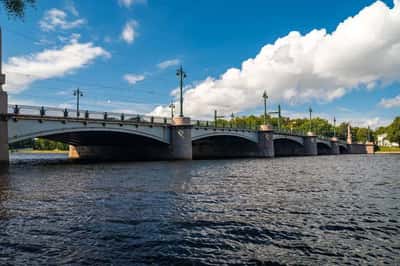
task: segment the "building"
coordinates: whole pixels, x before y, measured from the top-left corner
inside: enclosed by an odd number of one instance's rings
[[[389,141],[387,138],[387,134],[385,132],[384,134],[378,135],[377,138],[377,144],[378,146],[393,147],[399,147],[399,143]]]

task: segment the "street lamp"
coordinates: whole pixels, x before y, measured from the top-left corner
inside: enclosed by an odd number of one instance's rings
[[[280,124],[281,120],[281,107],[279,103],[278,108],[278,131],[280,131],[281,127],[281,122]]]
[[[233,125],[233,122],[235,117],[233,111],[230,116],[231,117],[230,122],[230,126],[232,129]]]
[[[169,107],[171,110],[171,118],[175,117],[174,116],[174,113],[175,105],[172,100],[169,106]]]
[[[186,73],[183,70],[182,66],[179,66],[181,67],[177,70],[176,74],[179,78],[180,90],[180,117],[183,117],[183,79],[187,77]]]
[[[290,125],[291,125],[291,129],[290,127],[291,132],[289,133],[293,134],[293,127],[296,123],[296,121],[292,121]]]
[[[336,118],[334,115],[333,123],[334,121],[333,125],[334,123],[333,127],[334,126],[333,130],[335,131],[333,132],[334,134],[335,139],[336,137]]]
[[[308,110],[309,112],[309,123],[310,121],[309,126],[309,132],[312,132],[312,115],[313,109],[312,111],[311,105]]]
[[[262,96],[264,100],[264,125],[268,124],[267,123],[267,102],[268,96],[266,90],[265,90]]]
[[[83,93],[78,87],[77,89],[73,91],[73,95],[77,97],[77,102],[76,109],[77,117],[81,116],[80,115],[79,111],[80,97],[84,96],[83,95]]]
[[[216,128],[217,126],[217,120],[220,118],[224,118],[224,116],[218,116],[217,114],[217,110],[214,110],[214,123]]]

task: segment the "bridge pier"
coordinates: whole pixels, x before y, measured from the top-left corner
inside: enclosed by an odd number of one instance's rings
[[[374,154],[374,144],[369,142],[364,144],[360,143],[353,143],[347,144],[349,154]]]
[[[191,121],[189,117],[174,117],[173,122],[171,126],[171,132],[170,137],[171,135],[170,148],[171,153],[170,155],[172,160],[192,160],[193,155],[192,154],[192,137],[191,133],[192,129]]]
[[[8,136],[8,124],[7,120],[8,106],[8,97],[7,92],[3,91],[0,87],[0,164],[8,164],[9,162],[9,157]]]
[[[306,137],[305,135],[304,137],[304,155],[310,156],[314,156],[318,155],[318,149],[317,142],[317,138],[315,134],[311,132],[308,132]]]
[[[79,159],[80,157],[79,153],[77,149],[78,148],[72,145],[69,145],[69,149],[68,156],[69,159]]]
[[[269,158],[275,157],[274,143],[273,136],[274,133],[272,127],[269,125],[261,125],[258,134],[258,140],[259,140],[258,144],[258,148],[260,156],[260,157]]]
[[[331,153],[332,155],[336,155],[340,154],[340,149],[337,138],[335,137],[334,136],[331,140]]]
[[[366,153],[369,154],[375,154],[375,144],[372,142],[368,142],[365,144],[366,148]]]

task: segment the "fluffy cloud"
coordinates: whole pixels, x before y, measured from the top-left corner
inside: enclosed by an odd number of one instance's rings
[[[167,60],[159,63],[158,65],[157,63],[157,67],[161,69],[165,69],[170,67],[179,65],[180,64],[180,60],[178,59],[170,59],[172,60]]]
[[[385,108],[389,108],[400,107],[400,95],[397,95],[396,97],[389,99],[385,99],[385,98],[380,101],[380,105]]]
[[[68,17],[67,13],[62,10],[54,8],[47,11],[46,10],[44,17],[39,21],[39,25],[42,30],[45,31],[53,31],[59,28],[65,30],[75,28],[80,26],[86,23],[86,20],[81,18],[79,19],[68,21],[67,18]]]
[[[400,70],[400,0],[395,0],[394,8],[390,8],[380,1],[376,2],[360,11],[357,15],[348,18],[338,25],[334,32],[329,33],[324,29],[314,30],[304,35],[294,31],[270,44],[265,45],[256,56],[243,62],[240,69],[236,68],[230,68],[218,78],[209,77],[185,92],[184,96],[186,104],[185,109],[186,115],[193,116],[202,116],[211,114],[213,109],[218,109],[220,113],[227,114],[248,109],[262,103],[261,98],[262,93],[266,89],[273,102],[284,102],[292,104],[302,103],[314,100],[321,101],[331,101],[341,97],[354,88],[363,88],[372,89],[379,84],[386,84],[398,79],[398,74]],[[160,106],[153,110],[154,115],[164,115],[168,114],[168,107]]]
[[[144,80],[145,78],[145,76],[143,75],[129,74],[125,74],[123,78],[131,85],[133,85],[140,81]]]
[[[95,46],[91,43],[79,43],[75,38],[72,42],[59,49],[48,49],[38,53],[32,54],[26,56],[12,57],[4,64],[4,69],[7,76],[5,89],[11,93],[17,93],[27,88],[32,83],[39,80],[43,80],[56,77],[60,77],[84,67],[92,62],[99,57],[110,57],[109,53],[101,47]]]
[[[134,40],[137,35],[136,29],[138,25],[138,23],[134,20],[129,20],[125,25],[121,34],[121,38],[126,42],[129,44],[133,43]]]
[[[79,13],[76,7],[75,6],[74,2],[71,0],[67,0],[66,2],[65,9],[69,11],[69,12],[75,16],[79,16]]]
[[[147,2],[147,0],[118,0],[118,1],[120,5],[128,8],[135,4],[146,4]]]

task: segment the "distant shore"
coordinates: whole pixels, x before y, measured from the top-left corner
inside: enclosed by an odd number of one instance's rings
[[[400,151],[378,151],[376,152],[374,153],[376,154],[400,154]]]
[[[65,150],[40,150],[26,149],[22,149],[20,150],[13,150],[10,152],[14,153],[18,153],[35,154],[66,154],[69,152]]]

